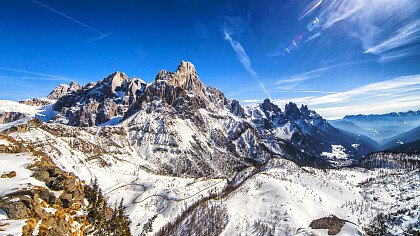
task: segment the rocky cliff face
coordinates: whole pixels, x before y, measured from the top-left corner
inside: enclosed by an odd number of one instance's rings
[[[59,99],[54,105],[54,110],[60,112],[58,115],[53,118],[54,122],[76,126],[95,126],[110,120],[112,118],[118,116],[123,116],[127,110],[136,100],[139,94],[143,92],[146,84],[140,79],[134,78],[130,79],[124,74],[119,72],[115,72],[97,83],[90,83],[83,87],[61,97]],[[53,92],[57,90],[62,91],[57,88]]]
[[[0,113],[0,124],[3,124],[12,122],[26,117],[26,115],[19,112],[4,112]]]
[[[56,87],[47,97],[49,99],[55,100],[59,99],[64,96],[71,93],[79,91],[79,90],[83,87],[75,82],[71,82],[69,85],[65,84],[62,84]]]
[[[163,70],[160,70],[154,81],[147,86],[143,93],[141,93],[137,100],[129,110],[125,116],[125,118],[141,110],[148,109],[155,109],[156,102],[173,107],[179,115],[186,113],[194,116],[194,112],[201,108],[206,109],[210,111],[214,111],[218,109],[223,109],[227,101],[226,97],[219,90],[210,87],[206,87],[202,84],[192,63],[182,61],[175,72],[171,72]]]
[[[63,96],[54,104],[54,110],[60,112],[50,122],[74,126],[91,127],[112,122],[124,128],[127,141],[137,151],[137,155],[148,162],[148,168],[160,173],[181,176],[185,175],[190,176],[226,176],[248,166],[265,162],[272,157],[283,157],[305,165],[328,166],[338,158],[349,160],[358,158],[373,149],[362,140],[342,132],[329,125],[327,121],[306,106],[299,108],[293,103],[286,104],[284,110],[267,99],[261,104],[244,108],[235,100],[230,101],[218,89],[202,85],[193,63],[182,61],[174,73],[162,69],[150,84],[136,78],[130,78],[118,71],[96,83],[90,83]],[[334,151],[337,146],[344,152],[336,155]]]
[[[18,102],[24,104],[26,105],[35,106],[43,106],[51,104],[51,102],[47,100],[43,100],[38,98],[32,98],[34,99],[29,99],[21,101]]]
[[[246,115],[263,135],[259,136],[264,140],[263,142],[277,148],[277,153],[281,153],[285,157],[304,165],[314,165],[327,166],[333,163],[342,161],[347,162],[352,159],[358,159],[367,153],[375,150],[373,146],[368,143],[361,137],[348,133],[343,132],[333,127],[315,111],[309,110],[307,106],[303,105],[299,109],[296,104],[292,103],[286,104],[283,111],[276,105],[266,99],[263,103],[256,106],[247,107]],[[339,146],[343,152],[339,153],[333,151]]]

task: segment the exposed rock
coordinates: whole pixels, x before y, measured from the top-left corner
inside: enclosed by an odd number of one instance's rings
[[[55,195],[47,189],[45,188],[39,187],[33,190],[37,195],[38,193],[39,198],[40,198],[45,201],[49,204],[55,204],[57,203]]]
[[[67,221],[61,217],[60,218],[57,214],[53,217],[48,218],[44,220],[43,220],[42,224],[50,227],[43,227],[42,234],[43,235],[49,236],[60,235],[71,235],[71,227]]]
[[[68,85],[66,84],[62,84],[56,87],[47,97],[48,99],[57,100],[64,96],[74,92],[76,92],[82,89],[82,86],[76,83],[76,82],[72,82]]]
[[[1,175],[0,178],[11,178],[16,177],[16,172],[14,171],[10,171],[12,172],[6,173]]]
[[[72,195],[67,193],[64,193],[60,195],[60,200],[64,208],[68,208],[71,207],[73,201],[72,200]]]
[[[245,117],[245,113],[244,110],[237,100],[232,100],[230,103],[230,112],[236,116],[243,118]]]
[[[339,218],[333,215],[329,216],[318,219],[312,221],[309,226],[313,229],[328,229],[328,235],[334,235],[338,234],[341,230],[341,229],[347,221]]]
[[[5,197],[0,198],[0,208],[4,210],[7,214],[10,220],[11,219],[25,219],[33,217],[34,214],[33,209],[34,203],[32,199],[25,194],[29,193],[25,191],[20,191],[13,194],[10,194]]]
[[[289,102],[289,103],[285,105],[285,116],[289,117],[295,120],[301,117],[301,113],[299,109],[295,103]]]
[[[49,167],[47,170],[48,173],[50,177],[56,177],[63,174],[63,171],[57,167]]]
[[[48,171],[44,170],[38,170],[40,171],[36,171],[31,175],[35,178],[41,181],[45,181],[43,182],[47,181],[48,177],[49,179],[49,175]]]
[[[51,102],[44,100],[42,100],[38,98],[32,98],[34,99],[29,99],[21,101],[18,102],[24,104],[26,105],[35,106],[43,106],[51,104]]]
[[[66,182],[64,181],[66,180],[64,176],[62,175],[58,175],[57,177],[53,178],[52,179],[47,185],[48,187],[55,191],[59,191],[64,189],[65,187]]]
[[[118,115],[122,116],[127,110],[130,105],[135,102],[138,97],[146,87],[146,83],[140,79],[136,78],[130,79],[123,73],[115,72],[97,83],[90,83],[81,89],[73,93],[69,93],[59,99],[53,107],[55,111],[59,111],[60,113],[52,119],[56,122],[76,126],[95,126],[105,122]]]
[[[141,110],[147,110],[148,112],[156,108],[155,106],[160,104],[174,108],[178,115],[194,119],[197,110],[201,108],[211,111],[215,111],[220,109],[224,109],[228,102],[224,94],[215,88],[209,87],[205,87],[200,80],[193,64],[189,62],[182,61],[175,72],[171,72],[164,70],[160,70],[154,81],[148,85],[143,93],[139,96],[137,100],[129,109],[125,115],[125,118]]]
[[[26,117],[26,115],[22,113],[18,112],[4,112],[0,113],[0,124],[9,123]]]

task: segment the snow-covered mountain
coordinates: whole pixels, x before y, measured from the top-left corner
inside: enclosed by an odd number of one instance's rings
[[[262,103],[243,108],[238,101],[228,99],[217,89],[202,84],[192,63],[182,61],[175,72],[161,71],[151,83],[116,72],[96,83],[60,85],[45,99],[17,102],[0,100],[0,112],[4,118],[0,128],[0,174],[9,177],[14,170],[19,178],[13,185],[0,188],[0,203],[17,201],[9,195],[18,191],[29,194],[30,202],[42,210],[29,221],[31,207],[26,215],[11,217],[11,208],[0,208],[0,228],[13,235],[20,235],[19,227],[31,232],[47,231],[57,226],[44,223],[55,216],[72,221],[61,230],[68,232],[95,232],[95,222],[86,218],[90,203],[83,201],[83,195],[72,195],[73,186],[65,187],[62,193],[50,188],[59,203],[55,205],[32,193],[38,188],[48,186],[60,175],[47,172],[32,177],[46,158],[50,160],[49,168],[60,170],[79,184],[77,192],[96,177],[108,202],[112,204],[122,199],[131,222],[130,228],[133,235],[328,235],[363,235],[368,231],[378,232],[377,224],[383,215],[396,220],[386,222],[388,232],[397,235],[409,230],[418,230],[419,202],[420,190],[418,168],[406,168],[406,156],[394,153],[364,155],[375,150],[373,141],[363,136],[336,129],[318,114],[307,107],[289,103],[281,108],[267,100]],[[409,156],[410,163],[419,161],[418,155]],[[25,193],[18,197],[24,210]],[[390,162],[383,161],[386,155],[391,155]],[[66,205],[57,199],[65,198]],[[12,164],[15,159],[21,164]]]
[[[383,148],[386,149],[390,149],[397,146],[414,142],[419,141],[420,141],[420,126],[417,127],[401,134],[395,136],[391,138],[383,140],[382,145]]]
[[[128,128],[128,142],[132,143],[143,154],[159,156],[155,164],[160,171],[176,175],[225,175],[233,169],[240,169],[256,163],[263,163],[273,157],[284,157],[295,161],[302,165],[323,166],[345,164],[375,150],[375,146],[368,142],[365,137],[350,134],[336,129],[318,114],[304,106],[299,109],[295,103],[286,104],[283,110],[266,99],[262,104],[244,108],[235,100],[230,101],[217,89],[202,84],[192,63],[182,61],[175,72],[160,71],[154,80],[148,84],[138,78],[128,78],[125,74],[117,72],[96,83],[90,83],[82,87],[73,84],[66,86],[60,85],[48,96],[58,98],[53,107],[58,113],[50,122],[82,127],[114,124]],[[163,166],[162,161],[169,163],[178,163]]]

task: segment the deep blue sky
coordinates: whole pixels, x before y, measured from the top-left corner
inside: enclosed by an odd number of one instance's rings
[[[40,0],[36,2],[29,0],[6,1],[0,0],[1,11],[0,18],[0,99],[18,100],[35,97],[45,97],[58,83],[67,83],[72,80],[82,84],[98,80],[117,70],[124,72],[129,76],[141,77],[148,82],[152,81],[160,69],[175,70],[181,59],[191,61],[196,67],[201,79],[205,84],[219,88],[230,98],[238,99],[244,104],[258,101],[268,96],[281,105],[289,100],[308,104],[329,118],[339,117],[344,114],[384,112],[419,108],[420,88],[419,0],[373,0],[368,3],[364,0],[342,1],[329,0],[303,1],[292,0],[230,1],[66,1]],[[312,32],[306,27],[316,16],[319,21]],[[318,8],[311,12],[304,11],[319,2]],[[307,12],[305,19],[298,18]]]

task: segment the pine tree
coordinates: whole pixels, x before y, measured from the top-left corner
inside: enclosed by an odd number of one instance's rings
[[[130,236],[131,234],[129,226],[130,226],[131,222],[125,212],[126,212],[126,208],[123,204],[123,199],[121,199],[120,203],[117,210],[117,222],[119,230],[119,235],[124,236]]]
[[[130,219],[127,216],[125,212],[126,208],[123,204],[123,199],[121,199],[120,204],[117,206],[116,203],[113,210],[113,214],[111,219],[106,222],[107,235],[114,236],[131,236],[131,232],[129,227],[131,223]]]
[[[105,220],[106,202],[104,198],[101,190],[98,184],[96,176],[95,178],[92,182],[92,186],[86,186],[85,191],[85,196],[89,203],[88,210],[88,218],[89,220],[95,228],[99,228],[104,224]]]
[[[123,198],[120,202],[119,205],[115,204],[112,212],[112,216],[110,219],[106,219],[105,214],[107,210],[107,204],[105,199],[99,186],[96,178],[91,181],[91,186],[85,186],[85,198],[89,201],[88,212],[88,219],[90,223],[94,226],[91,232],[93,235],[122,236],[131,236],[130,226],[131,222],[126,213],[126,208],[123,204]]]

